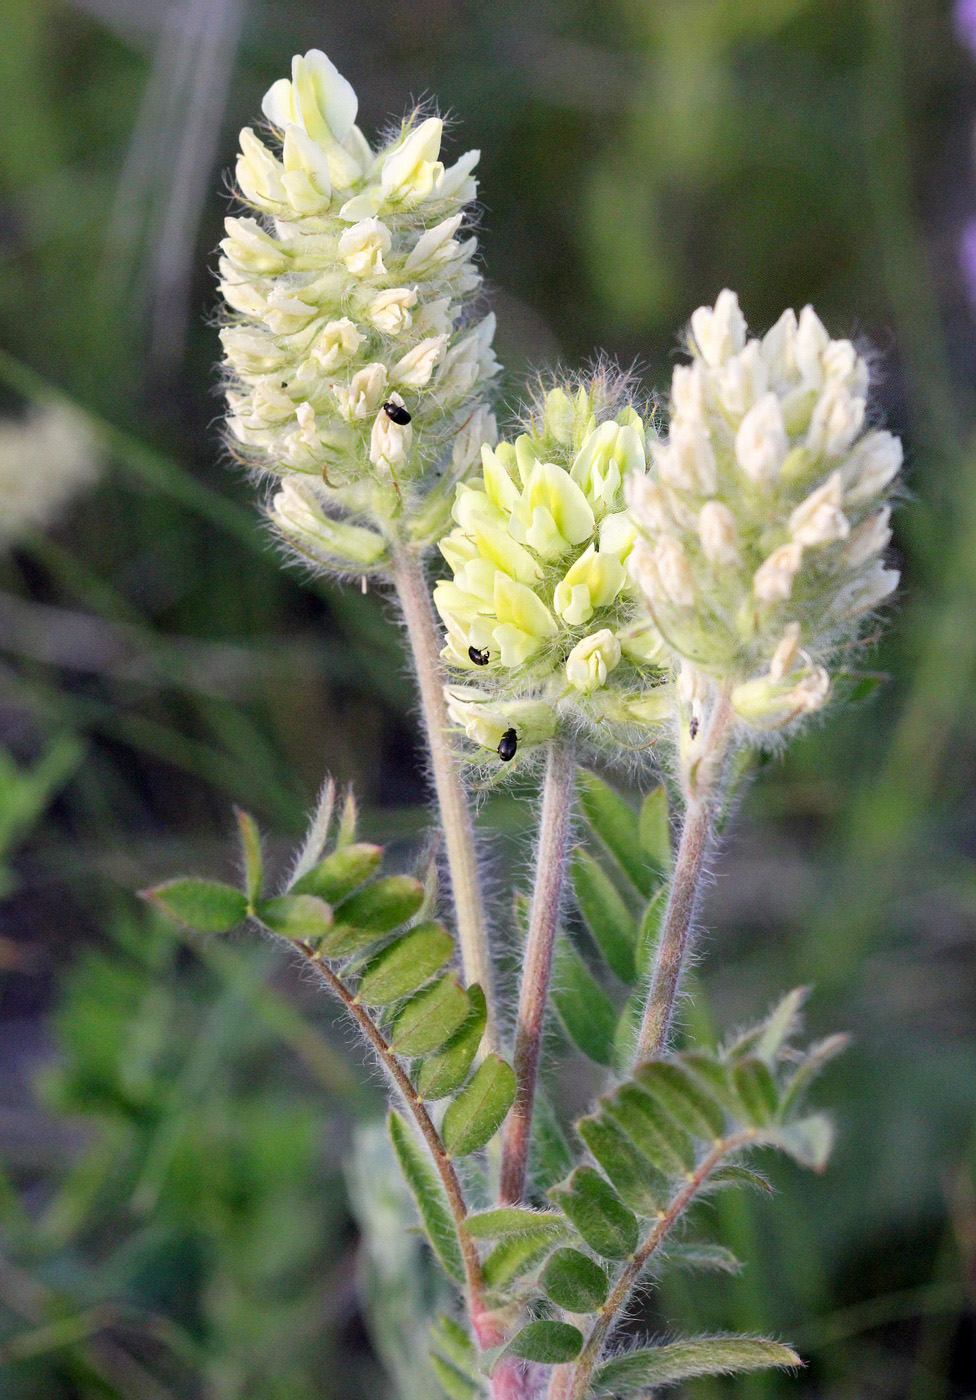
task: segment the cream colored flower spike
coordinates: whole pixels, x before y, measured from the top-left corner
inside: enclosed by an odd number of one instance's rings
[[[766,337],[750,339],[736,296],[726,289],[713,307],[701,307],[691,318],[689,345],[692,362],[673,371],[669,439],[652,446],[652,472],[630,476],[626,494],[640,536],[628,564],[670,649],[686,667],[685,692],[694,692],[686,668],[730,686],[733,707],[740,720],[759,729],[779,728],[825,705],[830,693],[829,663],[838,646],[850,639],[864,615],[892,593],[900,576],[882,562],[890,537],[888,496],[903,460],[900,442],[888,432],[865,429],[868,366],[849,340],[832,340],[810,306],[797,315],[787,310]]]

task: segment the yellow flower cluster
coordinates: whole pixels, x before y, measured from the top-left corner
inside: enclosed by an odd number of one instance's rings
[[[724,290],[714,308],[702,307],[691,318],[691,364],[674,369],[668,439],[652,447],[652,474],[631,476],[626,494],[641,535],[629,565],[670,651],[686,664],[681,689],[692,709],[705,677],[728,684],[737,717],[759,729],[780,727],[826,704],[832,681],[824,663],[853,632],[859,620],[893,591],[899,578],[882,557],[890,538],[890,506],[884,502],[902,462],[901,444],[887,431],[864,431],[869,368],[850,341],[831,339],[811,307],[785,313],[764,339],[750,338],[735,295]]]
[[[655,664],[662,646],[655,628],[637,616],[635,593],[626,566],[637,532],[623,501],[623,477],[646,472],[647,436],[642,420],[631,406],[615,413],[605,381],[598,379],[572,396],[559,388],[552,391],[528,431],[512,442],[482,449],[482,477],[459,485],[453,513],[456,526],[439,545],[454,577],[436,584],[433,599],[447,631],[446,662],[480,684],[449,690],[451,716],[481,746],[496,748],[502,735],[512,729],[522,745],[539,742],[553,732],[560,707],[586,719],[638,725],[656,722],[660,708],[658,696],[647,693],[648,681],[659,679]]]
[[[279,529],[305,553],[333,567],[361,568],[363,555],[380,555],[392,521],[412,539],[414,523],[431,537],[446,516],[424,499],[434,486],[449,498],[455,484],[477,461],[478,447],[496,433],[484,394],[498,367],[492,353],[493,315],[472,322],[468,309],[482,282],[473,261],[477,240],[463,236],[464,207],[475,197],[474,150],[446,170],[439,158],[443,123],[413,112],[396,135],[374,152],[356,124],[357,96],[324,53],[314,50],[293,60],[292,77],[272,84],[262,106],[275,138],[274,148],[245,128],[237,168],[237,189],[257,217],[228,218],[220,266],[221,292],[233,316],[221,333],[229,375],[229,430],[244,462],[298,482],[273,502],[272,517]],[[381,526],[374,545],[353,537],[347,558],[336,514],[350,513]],[[307,536],[294,523],[308,514],[330,518],[328,549],[322,543],[322,529]]]

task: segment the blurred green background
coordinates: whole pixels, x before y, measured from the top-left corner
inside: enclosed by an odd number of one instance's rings
[[[295,52],[323,46],[358,89],[367,134],[429,93],[457,121],[451,148],[482,147],[482,244],[512,405],[525,370],[578,363],[600,348],[665,389],[679,329],[695,306],[731,284],[755,327],[812,300],[833,334],[855,334],[877,346],[879,414],[907,440],[909,501],[896,520],[905,583],[892,625],[863,665],[882,685],[762,768],[716,872],[702,980],[710,1019],[723,1027],[760,1013],[781,988],[812,981],[811,1030],[852,1029],[854,1047],[823,1082],[840,1127],[835,1165],[821,1180],[775,1165],[776,1199],[721,1206],[722,1235],[749,1263],[741,1278],[668,1285],[648,1325],[771,1331],[795,1341],[810,1362],[803,1375],[689,1385],[689,1397],[949,1400],[976,1395],[976,480],[973,397],[976,326],[957,249],[976,202],[971,173],[976,64],[936,0],[454,0],[0,0],[0,681],[0,1396],[14,1400],[343,1400],[389,1393],[376,1354],[401,1367],[401,1400],[408,1399],[422,1257],[395,1224],[395,1190],[378,1167],[346,1188],[342,1168],[353,1140],[368,1161],[379,1085],[327,1005],[267,948],[186,940],[149,918],[131,891],[184,869],[226,876],[233,870],[232,802],[256,813],[282,863],[326,771],[358,785],[366,828],[408,858],[426,815],[410,688],[381,598],[312,584],[278,567],[246,483],[225,468],[220,441],[212,271],[237,133]],[[62,400],[89,415],[71,428],[101,475],[50,523],[19,520],[21,496],[53,468],[38,425]],[[498,877],[526,869],[514,843],[531,810],[511,799],[487,806]],[[414,1291],[397,1303],[402,1326],[368,1336],[356,1289],[391,1297],[407,1271]],[[372,1189],[389,1222],[364,1242],[354,1220]]]

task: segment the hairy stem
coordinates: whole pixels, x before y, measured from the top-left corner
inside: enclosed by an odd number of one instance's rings
[[[727,689],[718,695],[700,733],[692,760],[686,765],[683,777],[685,812],[681,837],[670,884],[669,896],[635,1055],[637,1063],[661,1053],[668,1041],[680,984],[693,933],[707,855],[711,845],[720,793],[721,772],[728,742],[732,711]]]
[[[629,1258],[592,1327],[578,1359],[573,1363],[556,1367],[553,1372],[549,1390],[549,1400],[585,1400],[593,1370],[599,1361],[609,1334],[647,1263],[681,1214],[685,1211],[710,1175],[727,1155],[751,1142],[755,1135],[751,1130],[717,1143],[671,1202],[666,1212],[659,1217],[644,1240]]]
[[[536,853],[536,875],[520,992],[513,1066],[517,1082],[517,1096],[504,1128],[499,1200],[503,1203],[517,1203],[524,1194],[538,1068],[551,973],[554,943],[565,876],[575,780],[575,757],[570,741],[557,737],[550,746],[544,783],[538,845]]]
[[[444,691],[445,676],[441,662],[439,636],[422,564],[416,554],[405,550],[394,558],[392,574],[406,626],[415,668],[426,734],[428,756],[438,804],[453,894],[458,937],[466,983],[478,983],[484,990],[488,1011],[485,1050],[495,1049],[496,1038],[492,974],[488,951],[484,905],[478,874],[473,821],[450,739]]]
[[[380,1029],[338,976],[309,950],[298,945],[317,974],[360,1028],[394,1085],[425,1141],[435,1168],[440,1178],[457,1231],[465,1272],[467,1302],[474,1327],[483,1345],[493,1344],[497,1339],[486,1341],[482,1336],[486,1311],[482,1296],[483,1288],[480,1263],[476,1246],[464,1227],[467,1209],[459,1179],[426,1107]]]

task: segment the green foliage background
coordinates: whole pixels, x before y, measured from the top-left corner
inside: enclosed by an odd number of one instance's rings
[[[482,146],[483,248],[513,405],[525,370],[579,362],[598,347],[665,387],[678,328],[695,306],[731,284],[756,327],[812,300],[833,334],[861,334],[879,348],[881,413],[907,441],[910,502],[896,521],[906,584],[891,629],[864,661],[863,698],[763,768],[716,873],[700,1030],[757,1016],[781,988],[812,980],[811,1031],[854,1030],[855,1046],[824,1080],[841,1132],[834,1165],[823,1180],[775,1164],[776,1199],[721,1205],[724,1242],[750,1262],[742,1277],[668,1287],[648,1326],[753,1330],[791,1338],[811,1361],[804,1374],[689,1384],[688,1396],[950,1399],[976,1394],[976,843],[972,798],[976,743],[976,453],[973,440],[974,326],[955,252],[973,198],[969,150],[976,105],[976,69],[937,0],[470,0],[207,0],[2,0],[0,25],[0,408],[16,415],[30,399],[62,394],[92,414],[107,464],[101,484],[55,528],[0,561],[0,826],[7,891],[0,913],[0,1398],[168,1400],[327,1400],[383,1393],[377,1351],[398,1372],[402,1397],[432,1393],[409,1341],[423,1259],[394,1229],[396,1185],[341,1176],[354,1135],[369,1156],[378,1086],[328,1007],[266,948],[182,941],[136,906],[131,890],[188,868],[226,877],[233,859],[230,802],[244,804],[284,840],[297,837],[324,771],[358,784],[367,830],[410,858],[426,813],[409,684],[380,598],[314,585],[281,570],[259,523],[249,486],[225,469],[215,415],[212,259],[237,130],[295,51],[324,46],[357,87],[367,131],[429,93],[458,121],[454,150]],[[497,835],[496,884],[526,868],[514,842],[532,814],[522,801],[496,799],[482,813]],[[404,1319],[368,1343],[354,1292],[357,1274]],[[571,1106],[587,1092],[583,1065],[566,1092]],[[375,1225],[361,1241],[351,1210]]]

